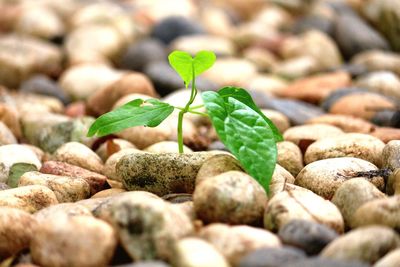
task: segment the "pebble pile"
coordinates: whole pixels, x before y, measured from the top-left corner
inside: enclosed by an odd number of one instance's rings
[[[400,0],[208,0],[121,0],[117,1],[45,0],[0,0],[0,267],[35,267],[384,267],[400,267]],[[186,102],[190,93],[167,62],[167,55],[172,49],[195,53],[200,50],[212,50],[218,55],[215,65],[197,80],[199,90],[213,90],[229,85],[246,88],[262,110],[282,132],[285,141],[278,143],[278,160],[268,194],[241,166],[218,139],[207,118],[191,114],[184,117],[184,154],[177,154],[176,113],[155,128],[134,127],[103,138],[87,137],[87,130],[97,117],[137,98],[158,98],[177,107]],[[203,104],[198,96],[194,105]]]

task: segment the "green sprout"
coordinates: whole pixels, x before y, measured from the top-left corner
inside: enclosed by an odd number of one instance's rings
[[[241,163],[244,169],[263,186],[268,194],[269,186],[277,160],[277,150],[276,143],[282,141],[282,137],[275,125],[261,111],[256,105],[250,95],[245,89],[236,87],[224,87],[216,92],[208,91],[201,93],[204,105],[192,106],[198,92],[195,78],[213,66],[216,59],[215,53],[208,51],[200,51],[193,58],[189,53],[182,51],[174,51],[168,57],[169,63],[182,79],[186,88],[191,84],[191,96],[184,107],[176,107],[155,99],[144,100],[137,99],[99,117],[91,126],[88,132],[88,136],[103,136],[118,132],[124,129],[136,126],[156,127],[170,115],[175,109],[179,110],[177,130],[178,152],[183,154],[183,118],[186,112],[209,117],[220,139],[229,150]],[[205,106],[207,113],[197,111]]]

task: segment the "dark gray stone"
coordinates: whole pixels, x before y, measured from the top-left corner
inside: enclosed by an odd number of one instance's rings
[[[281,248],[262,248],[248,254],[240,260],[238,267],[278,267],[284,264],[298,260],[305,259],[306,255],[304,252],[298,249],[290,247],[283,247]]]
[[[127,48],[121,57],[119,64],[119,68],[142,72],[146,67],[149,64],[153,62],[166,61],[167,57],[165,46],[161,42],[156,39],[152,38],[147,38],[136,42],[127,47]]]
[[[383,110],[376,112],[373,118],[371,118],[371,122],[379,126],[386,127],[399,127],[398,123],[396,121],[396,116],[395,118],[396,111],[392,110]]]
[[[35,75],[21,84],[19,89],[21,92],[28,93],[44,95],[54,97],[58,99],[65,105],[69,104],[71,101],[70,97],[64,92],[62,88],[58,86],[56,82],[44,75]]]
[[[292,32],[296,34],[300,34],[306,32],[310,30],[317,30],[325,33],[329,35],[333,35],[333,31],[334,27],[333,21],[328,19],[321,16],[309,15],[311,16],[304,17],[298,20],[293,27]]]
[[[328,244],[333,240],[338,237],[338,234],[333,230],[324,225],[309,221],[303,220],[293,220],[281,228],[278,233],[279,238],[281,239],[283,243],[292,246],[297,247],[305,251],[309,255],[313,255],[317,254]]]
[[[155,38],[166,44],[168,44],[178,37],[188,35],[200,34],[205,33],[204,29],[196,22],[181,16],[172,16],[164,19],[154,26],[151,36]]]
[[[289,262],[278,267],[370,267],[370,265],[368,264],[357,261],[352,261],[336,260],[324,258],[315,257],[315,258],[302,259]]]
[[[179,194],[169,194],[162,196],[162,200],[163,199],[169,202],[174,203],[183,203],[188,201],[192,201],[192,194],[188,194],[183,193]]]
[[[328,70],[331,71],[335,71],[333,72],[340,71],[344,71],[351,75],[351,76],[353,79],[366,74],[369,72],[366,66],[353,64],[344,64],[336,68],[330,69]]]

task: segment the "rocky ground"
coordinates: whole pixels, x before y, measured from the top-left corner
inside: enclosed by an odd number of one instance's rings
[[[365,267],[399,267],[400,261],[400,129],[400,0],[245,0],[167,0],[84,1],[74,0],[0,0],[0,191],[0,267],[89,267],[115,266],[148,267]],[[184,129],[185,155],[177,155],[176,130],[177,115],[172,116],[156,128],[135,127],[105,138],[87,138],[87,130],[96,117],[136,98],[158,98],[175,105],[186,103],[189,93],[167,62],[167,54],[174,49],[189,51],[212,50],[218,55],[216,64],[198,80],[198,88],[205,90],[214,90],[226,85],[240,86],[249,90],[259,106],[283,134],[285,141],[278,143],[278,160],[268,196],[260,185],[243,171],[238,161],[227,152],[210,126],[210,120],[192,114],[185,116]]]

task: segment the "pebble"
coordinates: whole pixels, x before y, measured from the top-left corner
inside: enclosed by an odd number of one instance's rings
[[[271,231],[277,231],[287,224],[296,219],[301,219],[319,223],[327,226],[339,233],[343,233],[344,229],[344,224],[342,216],[337,207],[329,201],[308,190],[286,190],[288,191],[283,191],[273,196],[269,201],[266,207],[264,215],[264,227]]]
[[[304,166],[303,161],[303,157],[302,153],[300,149],[297,145],[292,142],[287,141],[284,141],[277,143],[278,154],[277,155],[277,163],[292,174],[293,176],[297,176],[298,173],[302,170]]]
[[[141,72],[145,69],[147,65],[153,62],[166,61],[167,55],[164,45],[156,39],[152,38],[144,38],[146,39],[139,40],[129,45],[128,46],[121,56],[118,66],[123,69],[137,71]]]
[[[37,185],[42,185],[47,187],[51,189],[55,194],[59,203],[71,202],[75,202],[84,199],[88,198],[90,195],[90,186],[84,179],[77,177],[62,176],[49,174],[44,174],[35,171],[27,172],[22,175],[19,181],[18,186]]]
[[[174,266],[179,267],[214,267],[212,266],[228,267],[230,266],[225,259],[213,246],[206,242],[198,238],[189,237],[179,240],[175,245],[174,250],[174,254],[173,258]]]
[[[283,267],[290,267],[294,266],[299,267],[322,267],[320,266],[329,267],[369,267],[370,265],[363,262],[358,261],[354,261],[330,259],[319,257],[314,257],[310,258],[297,260],[294,262],[288,262],[287,264],[280,266]]]
[[[380,190],[384,190],[385,184],[385,179],[382,175],[376,174],[378,168],[373,164],[367,161],[358,158],[348,157],[343,157],[339,158],[331,158],[312,162],[305,166],[297,176],[295,182],[296,185],[306,188],[326,199],[331,199],[339,187],[345,182],[354,178],[362,177],[373,184]]]
[[[24,249],[28,248],[31,240],[35,232],[35,228],[37,227],[37,222],[33,216],[25,211],[14,208],[4,207],[0,207],[0,232],[2,233],[0,237],[0,257],[3,259],[13,256],[17,254]]]
[[[385,145],[382,141],[375,137],[366,134],[354,133],[347,133],[337,136],[318,140],[309,146],[306,151],[304,157],[305,163],[308,164],[315,161],[324,159],[340,157],[354,157],[366,160],[374,164],[379,167],[382,166],[382,158],[383,154],[382,152]]]
[[[382,167],[384,168],[388,168],[392,170],[397,169],[395,168],[400,168],[400,155],[399,151],[400,147],[400,141],[398,140],[393,140],[386,144],[382,152],[382,156],[383,162]]]
[[[128,192],[124,189],[120,188],[109,188],[111,189],[106,189],[99,192],[93,195],[91,198],[105,198],[117,195],[124,192]]]
[[[371,123],[366,120],[352,116],[347,115],[335,114],[328,114],[310,119],[306,124],[329,124],[335,126],[339,128],[344,132],[349,133],[349,132],[364,133],[370,133],[374,130],[375,126]]]
[[[377,261],[392,250],[398,248],[400,245],[400,239],[397,233],[393,230],[387,227],[381,226],[369,226],[365,227],[361,227],[346,233],[346,234],[336,239],[323,249],[320,255],[323,257],[331,259],[363,261],[371,264]]]
[[[199,152],[183,154],[173,153],[141,153],[130,153],[119,160],[116,166],[116,171],[121,178],[124,185],[128,190],[143,190],[151,192],[160,196],[172,193],[193,193],[196,176],[201,166],[207,159],[216,154],[212,152]]]
[[[145,152],[154,153],[174,153],[176,152],[178,147],[178,143],[174,141],[162,141],[149,146],[142,150]],[[188,147],[184,145],[183,148],[183,152],[186,153],[193,153],[193,151]]]
[[[399,140],[400,138],[400,131],[398,128],[386,127],[378,127],[370,134],[373,136],[378,138],[384,142],[385,143],[387,143],[393,140]]]
[[[19,119],[19,113],[16,109],[16,108],[6,104],[1,103],[0,106],[0,114],[2,123],[3,123],[9,128],[16,138],[20,138],[22,136],[21,127],[21,123]],[[1,91],[1,86],[0,89]]]
[[[299,57],[291,58],[280,62],[273,66],[272,71],[273,74],[287,79],[294,80],[306,77],[318,71],[318,63],[313,57],[309,56],[301,56]],[[277,96],[282,96],[287,94],[285,87]]]
[[[283,133],[284,132],[288,129],[290,128],[290,124],[289,120],[285,115],[280,112],[274,110],[266,109],[261,109],[262,113],[273,122],[274,125],[278,128],[279,132]]]
[[[185,51],[193,55],[202,50],[213,51],[217,57],[221,57],[234,56],[236,51],[234,44],[230,39],[218,36],[212,35],[207,35],[194,35],[184,36],[177,38],[171,43],[169,47],[170,47],[171,51],[176,50]]]
[[[279,230],[278,235],[282,242],[286,245],[296,247],[304,251],[309,255],[314,255],[319,254],[322,249],[331,242],[339,236],[335,231],[325,225],[310,221],[304,220],[295,220],[297,219],[291,221],[285,225]]]
[[[249,47],[243,51],[243,57],[247,60],[251,62],[256,66],[258,71],[263,72],[268,72],[272,71],[273,67],[278,63],[277,57],[272,53],[268,50],[257,47]],[[262,88],[261,84],[269,82],[275,87],[271,89],[269,88],[263,88],[267,91],[272,91],[277,90],[285,84],[285,82],[280,80],[277,76],[275,80],[267,74],[261,74],[257,77],[256,77],[251,81],[249,81],[249,85],[245,88],[255,89],[253,88]],[[253,81],[257,79],[259,81]]]
[[[245,173],[237,171],[229,171],[213,177],[208,178],[196,186],[193,196],[193,200],[196,213],[201,220],[206,223],[219,222],[233,224],[243,224],[258,225],[261,223],[264,210],[267,200],[267,196],[261,185],[250,176]]]
[[[243,225],[235,226],[231,226],[218,223],[208,225],[201,229],[198,235],[211,244],[225,257],[232,266],[237,266],[241,258],[254,251],[263,248],[277,248],[281,247],[281,242],[277,236],[269,231],[253,227]]]
[[[356,81],[355,86],[362,88],[366,88],[371,91],[390,97],[400,99],[400,94],[397,89],[400,85],[400,79],[397,75],[392,72],[386,71],[380,71],[376,72],[372,72],[366,75],[359,77]]]
[[[305,253],[298,249],[291,247],[285,246],[280,248],[261,248],[249,253],[242,258],[237,266],[240,267],[270,267],[281,266],[289,262],[294,261],[296,262],[306,257]]]
[[[395,249],[388,253],[373,265],[373,267],[396,267],[400,261],[400,249]]]
[[[379,199],[384,199],[386,198],[385,194],[378,190],[374,185],[364,178],[354,178],[344,182],[339,186],[334,195],[331,201],[338,207],[343,217],[345,224],[350,227],[353,227],[354,223],[354,216],[359,207],[366,203]]]
[[[157,94],[149,78],[144,75],[140,73],[128,73],[123,76],[118,80],[111,84],[97,91],[88,98],[87,103],[87,108],[96,115],[101,115],[107,112],[111,111],[114,105],[118,100],[124,96],[135,93],[148,95],[153,98],[157,98]]]
[[[122,150],[127,149],[136,148],[132,143],[123,139],[115,138],[111,139],[108,139],[98,147],[95,151],[97,155],[99,155],[103,162],[106,162],[109,157],[118,152]]]
[[[278,77],[279,76],[264,74],[258,74],[246,83],[244,87],[248,89],[250,94],[254,94],[254,91],[262,93],[266,95],[271,95],[275,96],[282,90],[288,86],[288,82],[283,79]],[[253,61],[255,61],[251,59],[247,58],[248,60]],[[257,101],[257,98],[253,100]],[[257,62],[254,63],[257,65]]]
[[[75,142],[68,142],[63,145],[57,149],[54,153],[54,160],[68,163],[69,164],[78,166],[93,172],[102,173],[103,167],[103,163],[99,156],[89,148],[81,143]]]
[[[113,255],[117,242],[113,228],[109,225],[102,221],[89,216],[74,216],[70,217],[64,216],[50,218],[37,227],[30,246],[31,255],[34,262],[44,267],[57,266],[63,267],[64,266],[72,267],[76,266],[83,267],[107,266]]]
[[[121,244],[132,259],[136,260],[148,260],[157,259],[172,260],[173,248],[177,241],[193,232],[193,227],[189,217],[182,211],[172,206],[173,205],[166,202],[147,192],[139,191],[126,193],[110,202],[107,207],[102,207],[106,210],[100,216],[113,225]]]
[[[4,123],[0,121],[0,144],[1,146],[5,145],[14,144],[18,143],[16,138],[12,132]]]
[[[44,222],[52,218],[56,218],[64,216],[70,217],[75,216],[92,216],[92,214],[90,210],[84,206],[79,204],[73,203],[61,203],[59,204],[53,205],[42,209],[38,211],[33,214],[36,220],[40,222]]]
[[[161,261],[141,261],[134,263],[131,264],[127,264],[115,266],[112,267],[170,267],[170,265],[165,263]]]
[[[119,174],[116,170],[116,166],[118,162],[123,156],[135,153],[141,153],[139,149],[133,148],[126,148],[128,149],[123,149],[111,155],[106,161],[104,165],[103,172],[105,176],[112,180],[119,181],[117,182],[122,182],[122,179]]]
[[[295,34],[299,34],[307,32],[311,30],[313,30],[321,32],[331,36],[333,34],[334,24],[332,20],[332,19],[320,15],[316,15],[312,14],[314,15],[309,15],[301,18],[293,24],[293,29],[292,29]]]
[[[396,168],[390,173],[388,178],[386,182],[386,194],[391,195],[396,194],[394,195],[400,194],[400,170],[399,170]]]
[[[57,198],[54,192],[45,186],[39,185],[33,185],[29,186],[25,186],[12,189],[8,189],[0,191],[0,206],[17,208],[25,211],[31,213],[33,213],[48,206],[58,204]]]
[[[400,76],[400,66],[399,68],[400,60],[400,56],[397,54],[392,52],[377,50],[372,50],[357,54],[356,56],[352,58],[351,63],[364,66],[370,71],[390,71]]]

